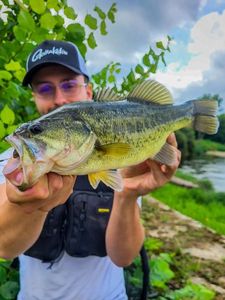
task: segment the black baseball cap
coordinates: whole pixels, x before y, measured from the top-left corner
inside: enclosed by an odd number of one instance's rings
[[[22,84],[25,86],[29,85],[35,72],[45,65],[52,64],[58,64],[64,66],[78,74],[84,75],[89,81],[89,76],[86,67],[84,59],[80,53],[78,49],[73,43],[64,41],[54,40],[46,40],[37,46],[29,56],[27,60],[26,68],[27,72],[23,80]]]

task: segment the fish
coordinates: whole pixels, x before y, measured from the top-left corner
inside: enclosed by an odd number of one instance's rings
[[[168,135],[184,127],[193,127],[195,130],[209,134],[214,134],[218,131],[219,122],[217,116],[218,102],[212,99],[196,100],[191,100],[175,106],[171,92],[162,84],[154,80],[146,80],[139,84],[125,97],[118,96],[110,88],[99,91],[93,101],[85,100],[64,105],[36,119],[23,124],[5,139],[14,147],[13,156],[5,167],[3,172],[7,179],[22,190],[32,187],[40,177],[49,172],[54,172],[61,175],[88,175],[89,182],[95,190],[101,181],[116,191],[120,191],[124,188],[121,173],[121,169],[139,164],[148,159],[152,159],[168,166],[173,165],[176,160],[176,149],[166,142]],[[23,175],[19,181],[15,181],[13,174],[21,171]]]

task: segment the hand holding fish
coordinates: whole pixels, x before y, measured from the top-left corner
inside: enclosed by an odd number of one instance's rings
[[[24,191],[21,191],[14,185],[9,181],[7,181],[6,186],[6,190],[9,202],[22,206],[20,207],[27,213],[31,213],[38,210],[45,212],[49,211],[53,208],[59,205],[64,203],[72,192],[76,177],[77,176],[62,176],[55,173],[51,173],[46,174],[39,178],[38,182],[30,188]],[[22,172],[18,173],[13,176],[22,176]]]
[[[155,189],[160,187],[170,180],[176,171],[179,165],[181,157],[181,152],[177,148],[177,143],[176,139],[175,134],[170,134],[167,139],[167,143],[174,147],[174,151],[176,151],[176,159],[173,165],[168,166],[160,163],[151,159],[146,160],[143,162],[137,165],[123,169],[121,172],[123,178],[124,186],[123,193],[125,193],[127,198],[137,198],[138,196],[145,195]]]

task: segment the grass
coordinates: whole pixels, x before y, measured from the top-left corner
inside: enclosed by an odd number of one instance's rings
[[[163,187],[151,193],[151,195],[162,202],[166,204],[170,207],[200,222],[206,226],[211,228],[220,234],[225,235],[225,193],[218,193],[214,191],[211,186],[210,182],[206,181],[197,181],[195,178],[194,181],[200,184],[200,188],[188,189],[168,183]],[[189,176],[182,174],[180,170],[176,175],[184,179],[193,181],[193,177],[188,175]]]
[[[205,153],[210,150],[211,151],[225,151],[225,145],[223,144],[208,140],[204,139],[198,139],[200,140],[195,140],[195,154],[197,155],[201,155]]]

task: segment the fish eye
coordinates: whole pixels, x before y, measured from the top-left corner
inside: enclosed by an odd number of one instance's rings
[[[19,157],[19,155],[16,149],[14,149],[13,154],[13,158],[15,158]]]
[[[38,123],[37,123],[30,125],[28,128],[28,130],[33,134],[38,134],[42,132],[43,130],[42,126]]]

